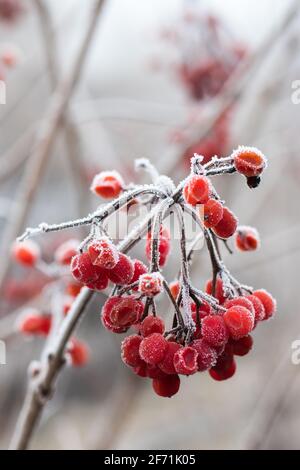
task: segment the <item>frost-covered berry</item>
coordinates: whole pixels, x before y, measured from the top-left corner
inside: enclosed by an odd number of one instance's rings
[[[194,206],[198,204],[204,204],[208,202],[210,196],[211,190],[211,185],[209,180],[207,177],[198,175],[192,175],[186,182],[183,191],[183,195],[187,203]]]
[[[172,341],[168,341],[167,343],[167,347],[163,360],[159,363],[159,367],[164,373],[169,374],[176,374],[176,371],[174,365],[174,356],[177,351],[182,347],[181,345],[177,343]]]
[[[89,360],[90,355],[90,351],[87,345],[81,341],[73,337],[69,343],[67,350],[69,356],[71,360],[71,364],[76,367],[81,367],[87,364]]]
[[[109,327],[110,325],[115,328],[127,328],[136,323],[140,320],[144,308],[144,304],[140,301],[136,299],[132,296],[123,297],[113,296],[108,299],[105,303],[102,309],[102,317],[104,326]]]
[[[241,306],[233,306],[228,309],[224,314],[224,320],[227,328],[231,337],[235,339],[238,339],[249,334],[252,330],[254,326],[254,317],[252,313],[246,308]]]
[[[224,345],[228,340],[229,335],[225,324],[223,316],[217,315],[209,315],[202,319],[202,336],[205,341],[212,346],[215,347]]]
[[[224,292],[222,279],[218,278],[216,280],[215,291],[215,293],[213,294],[213,282],[212,280],[208,280],[205,287],[205,291],[210,295],[214,295],[215,298],[218,300],[220,304],[223,304],[225,302],[226,298]]]
[[[160,379],[154,379],[152,383],[153,388],[156,394],[162,397],[167,397],[169,398],[176,394],[179,390],[180,386],[180,379],[178,375],[170,375]]]
[[[248,295],[244,297],[251,302],[254,309],[255,319],[255,323],[256,323],[263,320],[265,316],[265,310],[263,305],[259,298],[253,295]]]
[[[203,339],[196,339],[190,346],[196,350],[198,354],[197,359],[198,371],[204,371],[209,369],[214,366],[217,360],[217,351]]]
[[[223,205],[218,201],[214,199],[209,199],[206,204],[204,204],[203,216],[204,218],[204,224],[206,228],[211,228],[216,226],[221,220],[223,216]]]
[[[142,359],[148,364],[155,365],[160,363],[163,359],[167,349],[167,342],[165,338],[161,334],[157,333],[153,333],[152,335],[148,336],[142,340],[139,351]]]
[[[39,246],[34,242],[30,240],[27,240],[23,242],[15,242],[12,247],[11,253],[14,260],[18,263],[24,266],[31,267],[35,266],[39,259],[41,255]]]
[[[134,266],[132,260],[127,256],[120,252],[119,256],[119,260],[115,267],[107,271],[107,275],[112,282],[118,285],[126,285],[131,283],[133,277],[134,271]]]
[[[139,279],[138,291],[142,294],[146,295],[147,296],[154,296],[158,294],[162,291],[163,287],[163,280],[162,275],[158,272],[154,272],[152,273],[146,273],[141,275]]]
[[[133,261],[133,270],[134,268],[133,276],[131,280],[131,283],[138,281],[141,275],[147,273],[148,271],[148,269],[145,264],[141,261],[137,259],[136,259],[134,260]],[[137,288],[136,289],[137,291]]]
[[[140,326],[140,331],[141,335],[145,337],[150,335],[154,333],[158,333],[163,334],[164,332],[165,327],[164,322],[162,318],[157,316],[149,315],[143,321]]]
[[[70,239],[59,246],[55,252],[54,257],[55,261],[60,265],[70,265],[71,262],[73,257],[76,256],[78,247],[80,245],[80,241],[76,239]]]
[[[92,262],[92,264],[101,267],[101,268],[110,270],[114,268],[117,264],[119,260],[119,253],[115,245],[106,237],[100,238],[102,239],[94,240],[89,244],[88,249],[88,253]]]
[[[183,375],[191,375],[197,372],[198,368],[197,360],[198,354],[195,348],[186,346],[177,350],[174,356],[174,366],[177,373]]]
[[[121,356],[124,363],[129,366],[133,367],[137,367],[141,365],[143,361],[140,357],[139,353],[139,349],[141,341],[142,341],[142,337],[138,335],[133,335],[126,337],[123,341],[121,347]]]
[[[39,336],[47,336],[51,330],[52,319],[51,315],[47,315],[43,314],[36,310],[29,310],[24,312],[18,322],[17,328],[19,332],[26,335]]]
[[[81,253],[74,256],[71,261],[71,272],[73,276],[77,281],[81,283],[86,284],[96,281],[98,277],[97,269],[95,267],[92,263],[88,253]]]
[[[224,239],[230,238],[235,232],[236,231],[238,222],[236,217],[227,207],[223,207],[223,213],[222,218],[219,223],[212,228],[212,229],[217,236]]]
[[[276,311],[276,300],[272,297],[273,296],[264,289],[260,289],[253,292],[253,295],[259,299],[263,305],[265,311],[265,315],[263,319],[265,320],[273,316]]]
[[[259,234],[258,233],[256,229],[252,227],[243,226],[239,226],[235,234],[235,243],[237,248],[241,251],[254,251],[259,248],[260,244]]]
[[[254,319],[255,317],[255,310],[253,305],[251,301],[246,297],[242,296],[239,296],[231,299],[227,299],[224,304],[224,307],[228,309],[235,306],[240,306],[244,307],[250,311]]]
[[[253,177],[257,176],[261,174],[265,168],[267,163],[265,157],[261,151],[254,147],[239,146],[232,154],[233,162],[235,167],[237,171],[247,177]]]
[[[109,281],[107,274],[107,271],[95,266],[95,267],[97,271],[97,279],[94,281],[87,282],[86,285],[89,289],[97,291],[101,291],[107,288]]]
[[[103,171],[95,176],[91,185],[91,191],[97,195],[103,198],[108,199],[112,199],[118,197],[124,187],[124,183],[122,177],[118,172],[114,171]]]
[[[253,344],[253,340],[251,336],[247,335],[237,340],[233,340],[231,339],[230,343],[232,347],[232,351],[234,355],[240,356],[244,356],[249,353],[249,352],[252,348]]]

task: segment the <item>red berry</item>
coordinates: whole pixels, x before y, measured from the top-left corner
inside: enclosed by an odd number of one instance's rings
[[[235,242],[238,249],[242,251],[253,251],[257,249],[259,247],[260,243],[259,236],[257,231],[255,228],[249,227],[239,226],[236,232],[235,237]]]
[[[174,299],[177,300],[178,296],[180,292],[180,285],[178,281],[174,281],[169,284],[169,288]]]
[[[148,376],[148,366],[145,362],[141,360],[141,364],[133,368],[133,372],[137,375],[143,378],[149,377]]]
[[[103,321],[106,327],[110,326],[117,328],[127,328],[139,321],[141,316],[143,312],[144,306],[142,302],[136,299],[132,296],[122,297],[115,296],[109,298],[105,303],[102,310],[102,315]]]
[[[110,199],[118,197],[124,187],[124,183],[122,178],[118,172],[114,171],[108,172],[110,171],[103,171],[95,176],[92,183],[91,187],[91,191],[105,199]]]
[[[221,279],[217,277],[216,281],[214,297],[218,300],[220,304],[223,304],[225,302],[226,298],[224,294],[223,283]],[[208,280],[205,287],[206,294],[207,292],[209,295],[213,295],[213,284],[212,280]]]
[[[252,338],[249,334],[248,336],[244,336],[244,337],[237,340],[231,340],[230,344],[232,345],[232,351],[234,355],[241,356],[245,356],[251,350],[253,345],[253,340]]]
[[[168,255],[170,251],[170,234],[169,230],[165,227],[161,226],[160,230],[159,241],[159,266],[161,267],[165,265],[167,258]],[[151,232],[147,232],[146,247],[146,255],[149,261],[150,259],[151,261]]]
[[[42,314],[37,311],[29,311],[24,313],[19,321],[18,326],[18,330],[22,333],[26,335],[43,336],[47,336],[50,331],[52,322],[52,318],[50,315],[46,315]]]
[[[236,370],[236,363],[234,359],[231,360],[231,361],[226,367],[222,368],[218,367],[214,367],[209,370],[209,373],[212,378],[217,381],[221,381],[226,380],[232,377],[234,374]]]
[[[121,356],[124,363],[129,366],[133,367],[137,367],[141,365],[143,361],[140,357],[139,352],[139,350],[140,344],[142,340],[141,336],[137,335],[131,335],[124,339],[121,346]]]
[[[70,342],[69,346],[68,347],[68,353],[70,356],[72,365],[76,367],[81,367],[85,365],[89,361],[90,353],[89,349],[86,344],[82,342],[77,339],[73,338]]]
[[[158,294],[162,291],[163,286],[163,279],[160,273],[158,272],[153,272],[155,273],[150,273],[142,274],[139,279],[139,282],[138,291],[143,294],[147,296],[154,296]]]
[[[59,246],[56,251],[54,255],[55,261],[60,265],[70,265],[71,262],[73,257],[76,256],[78,247],[80,244],[79,240],[74,239],[70,239]]]
[[[224,320],[231,337],[235,339],[238,339],[249,334],[252,330],[254,326],[254,319],[253,315],[247,308],[240,306],[233,306],[227,310],[224,314]]]
[[[105,328],[110,331],[117,334],[122,334],[128,331],[129,327],[130,326],[127,326],[119,327],[112,324],[109,319],[108,315],[102,315],[102,323]]]
[[[261,321],[264,319],[265,315],[265,310],[263,305],[259,298],[253,295],[247,295],[245,298],[251,302],[253,306],[255,315],[255,322]]]
[[[272,297],[273,296],[264,289],[260,289],[253,292],[253,295],[259,299],[263,305],[265,311],[265,315],[263,319],[265,320],[273,316],[276,311],[276,300]]]
[[[197,360],[198,354],[196,350],[192,347],[187,346],[181,348],[175,353],[174,358],[174,365],[175,369],[178,374],[187,375],[191,375],[197,372],[198,368]]]
[[[219,237],[225,239],[229,238],[230,237],[235,233],[237,226],[238,221],[236,217],[227,207],[223,207],[223,214],[222,218],[219,223],[215,226],[213,228],[214,233]]]
[[[134,266],[130,258],[124,254],[120,253],[118,262],[113,269],[107,271],[108,276],[110,280],[114,283],[118,285],[126,285],[131,283],[133,277],[134,271]]]
[[[204,206],[204,210],[203,214],[204,218],[204,223],[205,227],[210,228],[211,228],[217,225],[221,220],[223,216],[223,205],[218,201],[214,199],[209,199],[207,203]]]
[[[159,367],[164,373],[169,374],[176,374],[176,371],[174,365],[174,356],[177,351],[182,347],[181,345],[177,343],[172,341],[168,341],[167,343],[167,347],[163,360],[159,363]]]
[[[77,281],[68,282],[68,283],[66,287],[66,293],[72,297],[76,297],[80,292],[83,286],[82,285],[82,284],[75,282]]]
[[[142,261],[135,259],[137,260],[133,260],[133,265],[134,271],[133,276],[131,280],[131,283],[138,281],[141,275],[147,273],[148,271],[148,269]],[[137,288],[134,288],[134,290],[137,290]]]
[[[88,248],[88,253],[91,259],[93,265],[95,265],[101,268],[110,270],[114,268],[117,264],[119,260],[119,254],[117,249],[113,243],[106,237],[102,238],[91,242]]]
[[[176,375],[170,375],[160,379],[154,379],[152,383],[153,388],[156,394],[162,397],[170,397],[174,395],[179,391],[180,385],[180,378]]]
[[[142,359],[148,364],[155,365],[160,363],[163,359],[167,349],[167,342],[161,334],[157,333],[153,333],[152,335],[148,336],[142,340],[139,351]]]
[[[234,165],[237,171],[247,177],[251,177],[260,175],[266,167],[266,159],[264,155],[257,149],[253,147],[247,147],[241,146],[236,149],[232,154]]]
[[[209,344],[214,347],[221,346],[227,342],[229,337],[227,329],[224,320],[223,316],[217,315],[209,315],[202,319],[202,335],[204,340]]]
[[[71,271],[74,278],[78,281],[84,284],[92,283],[92,282],[96,281],[98,277],[98,273],[96,267],[92,263],[88,253],[80,253],[73,257],[71,263]]]
[[[224,307],[228,309],[231,307],[237,306],[241,306],[244,307],[250,311],[254,319],[255,317],[255,310],[253,305],[250,300],[245,297],[241,296],[231,299],[227,299],[225,303],[224,302]]]
[[[185,184],[183,192],[184,197],[187,203],[192,204],[190,205],[204,204],[208,202],[211,190],[211,185],[209,180],[206,176],[194,175],[189,178]]]
[[[40,249],[38,245],[34,242],[28,239],[27,241],[19,243],[20,242],[15,242],[12,247],[12,255],[15,261],[22,265],[29,267],[35,266],[37,262],[40,258]]]
[[[107,271],[95,266],[95,267],[97,271],[97,279],[88,283],[86,283],[86,285],[89,289],[99,291],[106,289],[108,285],[109,281],[107,274]]]
[[[159,317],[155,317],[152,315],[148,315],[143,321],[140,326],[140,331],[141,335],[145,337],[150,335],[154,333],[158,333],[163,334],[165,326],[164,323],[163,319]]]
[[[200,371],[204,371],[209,369],[216,364],[217,358],[217,351],[203,339],[196,339],[190,346],[196,350],[198,354],[197,359],[198,370]]]
[[[147,377],[153,379],[160,379],[166,377],[167,373],[166,375],[157,365],[152,365],[148,364],[147,367]]]

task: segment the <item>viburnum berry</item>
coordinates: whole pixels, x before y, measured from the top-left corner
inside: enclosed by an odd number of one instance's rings
[[[164,373],[169,374],[176,374],[176,371],[174,365],[174,356],[175,354],[182,346],[176,342],[172,341],[168,341],[166,351],[163,359],[158,365],[159,367]]]
[[[148,315],[142,322],[140,326],[140,331],[141,335],[145,337],[150,335],[154,333],[158,333],[163,334],[164,332],[165,327],[163,319],[161,317],[150,315]]]
[[[148,269],[145,264],[141,261],[137,259],[136,259],[134,260],[133,261],[133,270],[134,268],[133,276],[131,280],[131,283],[138,281],[141,275],[147,273],[148,271]],[[137,291],[137,288],[136,289]]]
[[[159,379],[163,378],[167,376],[157,365],[153,365],[147,364],[147,377],[151,379]]]
[[[232,349],[233,354],[239,356],[244,356],[249,353],[249,352],[252,348],[253,344],[253,340],[251,336],[249,335],[248,335],[236,340],[231,339],[230,342]]]
[[[264,289],[260,289],[253,292],[253,295],[259,299],[263,305],[265,313],[263,320],[265,320],[273,316],[276,311],[276,300],[272,297],[273,296]]]
[[[162,397],[169,397],[169,398],[176,394],[179,390],[180,386],[180,379],[178,375],[169,375],[165,377],[158,379],[154,379],[152,383],[153,388],[156,394]]]
[[[102,319],[105,326],[110,330],[109,326],[116,328],[127,328],[136,323],[140,320],[142,314],[144,309],[144,304],[140,301],[136,299],[132,296],[122,297],[114,296],[107,299],[102,309]]]
[[[119,260],[113,269],[107,270],[107,274],[110,280],[114,283],[118,285],[126,285],[131,283],[133,277],[134,271],[134,266],[132,261],[129,257],[122,253],[119,253]]]
[[[84,284],[90,283],[97,280],[98,275],[95,267],[92,263],[88,253],[84,252],[86,253],[81,253],[74,256],[71,261],[71,266],[70,266],[73,277],[78,281]]]
[[[215,348],[214,348],[203,339],[195,339],[191,345],[191,347],[195,349],[198,353],[197,360],[198,371],[204,371],[209,369],[216,364],[217,358],[217,352]]]
[[[259,298],[253,295],[248,295],[244,297],[251,302],[253,306],[254,310],[255,318],[255,322],[261,321],[264,319],[265,315],[265,310],[263,305]]]
[[[216,366],[212,367],[209,371],[210,376],[215,380],[217,381],[221,381],[226,380],[230,378],[235,374],[236,370],[236,363],[233,357],[231,359],[219,364],[217,362]]]
[[[253,304],[250,300],[243,296],[239,296],[231,299],[227,299],[224,304],[224,307],[228,309],[235,306],[240,306],[244,307],[251,312],[252,315],[255,320],[255,310]]]
[[[23,242],[15,242],[12,247],[11,251],[13,259],[18,263],[24,266],[30,267],[34,267],[39,260],[41,255],[39,246],[34,242],[30,240],[27,240]]]
[[[183,194],[186,202],[194,206],[198,204],[204,204],[208,202],[210,196],[211,190],[211,185],[209,180],[207,177],[199,175],[193,175],[186,182],[183,190]]]
[[[206,228],[210,228],[214,227],[222,220],[223,214],[223,206],[218,200],[210,198],[204,206],[203,212],[204,224]]]
[[[70,239],[59,246],[55,252],[54,257],[55,261],[60,265],[69,265],[71,262],[73,257],[76,256],[78,247],[80,245],[80,241],[76,239]]]
[[[141,364],[137,366],[132,369],[134,373],[140,377],[144,378],[148,377],[148,365],[145,363],[146,362],[141,360]]]
[[[118,172],[114,171],[103,171],[95,176],[91,185],[91,191],[97,195],[101,197],[106,199],[110,199],[118,197],[125,185],[121,176]]]
[[[223,304],[225,302],[226,298],[224,292],[223,285],[223,281],[218,277],[216,280],[215,289],[215,293],[213,294],[213,282],[212,280],[208,280],[205,287],[205,291],[210,295],[215,295],[213,296],[218,300],[220,304]]]
[[[87,345],[81,341],[75,338],[73,338],[69,343],[67,350],[67,352],[71,360],[71,364],[76,367],[81,367],[85,365],[86,365],[89,360],[90,355],[90,351]]]
[[[51,330],[52,319],[51,315],[46,315],[34,310],[35,311],[29,311],[25,311],[18,323],[18,330],[22,333],[26,335],[39,336],[47,336]]]
[[[139,350],[141,358],[148,364],[155,365],[159,364],[163,359],[167,349],[167,342],[165,338],[159,333],[153,333],[152,335],[145,337],[142,341],[140,345],[140,349]]]
[[[121,356],[124,363],[129,366],[133,367],[137,367],[141,365],[143,361],[140,357],[139,353],[139,349],[141,341],[142,341],[142,337],[138,335],[131,335],[124,339],[121,346]]]
[[[143,294],[147,296],[154,296],[162,292],[163,286],[163,279],[160,273],[158,272],[154,272],[152,273],[147,273],[143,274],[139,277],[139,281],[138,290],[141,294]]]
[[[227,207],[223,207],[223,213],[222,218],[217,225],[215,225],[212,229],[217,236],[224,239],[230,238],[235,232],[236,231],[238,222],[236,217]]]
[[[174,281],[169,284],[169,288],[174,299],[177,300],[178,296],[180,292],[180,285],[178,281]]]
[[[102,323],[105,328],[113,333],[118,334],[122,334],[128,331],[128,330],[130,326],[116,326],[112,324],[110,320],[108,315],[106,314],[107,315],[102,315],[101,320],[102,318]]]
[[[179,349],[174,355],[174,366],[177,373],[183,375],[191,375],[197,372],[198,368],[197,360],[198,354],[195,348],[188,346],[186,346]]]
[[[160,230],[159,239],[159,250],[158,248],[159,254],[159,266],[161,267],[165,265],[168,255],[170,251],[170,234],[169,230],[165,227],[161,226]],[[151,260],[151,243],[152,245],[151,231],[147,233],[146,244],[146,255],[149,261]]]
[[[259,248],[260,244],[260,241],[258,233],[256,229],[252,227],[240,226],[239,226],[235,234],[235,243],[237,248],[241,251],[253,251]]]
[[[224,320],[231,337],[235,339],[238,339],[249,334],[252,330],[254,326],[254,317],[252,313],[246,308],[241,306],[235,305],[237,306],[230,307],[224,314]]]
[[[224,320],[223,316],[219,315],[209,315],[204,317],[202,321],[202,336],[205,341],[212,346],[221,346],[227,342],[229,337],[227,329]]]
[[[115,245],[106,237],[100,238],[102,239],[94,240],[89,244],[88,249],[88,253],[91,259],[93,265],[99,266],[101,268],[110,270],[114,268],[117,264],[119,260],[119,253]]]
[[[262,173],[266,166],[266,159],[262,152],[257,149],[258,148],[253,147],[239,146],[232,154],[233,162],[235,167],[237,171],[247,177],[254,177],[258,176]]]

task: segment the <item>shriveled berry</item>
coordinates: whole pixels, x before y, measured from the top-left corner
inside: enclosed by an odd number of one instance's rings
[[[127,328],[139,321],[141,316],[143,312],[144,306],[142,302],[136,299],[132,296],[123,297],[113,296],[108,299],[105,303],[102,309],[102,319],[106,322],[105,326],[110,325],[117,328]]]
[[[178,374],[187,375],[191,375],[197,372],[198,368],[197,360],[198,354],[195,348],[188,346],[184,346],[186,347],[181,348],[175,353],[174,358],[174,365],[175,369]]]
[[[143,321],[140,326],[140,331],[141,335],[145,337],[150,335],[154,333],[158,333],[163,334],[165,327],[164,322],[162,318],[157,316],[149,315]]]
[[[209,315],[202,319],[202,336],[205,341],[212,346],[221,346],[227,342],[229,337],[227,329],[224,320],[223,316],[219,315]]]
[[[205,205],[204,203],[204,213],[203,211],[204,223],[205,227],[210,228],[215,227],[221,220],[223,216],[223,206],[220,202],[215,199],[209,199]]]
[[[117,264],[119,260],[119,253],[115,245],[106,237],[100,238],[102,239],[94,240],[89,244],[88,249],[88,253],[91,259],[93,265],[99,266],[101,268],[110,270],[114,268]]]
[[[31,267],[35,266],[39,259],[41,255],[39,246],[34,242],[30,240],[27,240],[23,242],[15,242],[12,247],[12,251],[11,251],[13,259],[18,263],[24,266]]]
[[[121,347],[121,356],[124,363],[129,366],[133,367],[137,367],[141,365],[143,361],[141,359],[139,354],[139,350],[140,344],[142,340],[142,337],[138,335],[133,335],[126,337],[123,341]]]
[[[86,365],[89,360],[90,355],[90,351],[87,345],[81,341],[77,339],[73,338],[69,343],[67,351],[71,359],[71,362],[73,366],[77,367],[81,367],[85,365]]]
[[[114,283],[118,285],[125,285],[130,284],[133,277],[134,271],[134,267],[132,262],[130,258],[122,253],[119,253],[119,260],[115,267],[107,271],[108,276],[110,280]]]
[[[221,238],[226,239],[230,237],[235,233],[237,226],[238,222],[236,217],[227,207],[223,207],[223,213],[222,218],[219,223],[212,228],[212,229],[217,236]]]
[[[169,374],[176,374],[176,371],[174,365],[174,356],[177,351],[183,347],[181,345],[177,343],[172,341],[168,341],[167,343],[167,347],[163,360],[159,363],[159,367],[164,373]]]
[[[237,248],[241,251],[254,251],[259,248],[260,244],[260,241],[258,233],[256,229],[252,227],[240,226],[239,226],[235,234],[235,243]]]
[[[265,168],[267,163],[265,157],[261,151],[254,147],[239,146],[232,154],[233,162],[235,167],[237,171],[247,177],[253,177],[257,176],[261,174]]]
[[[254,326],[254,317],[252,313],[246,308],[241,306],[233,306],[228,309],[224,314],[224,320],[231,337],[235,339],[238,339],[249,334],[252,330]]]
[[[261,178],[259,176],[255,176],[253,177],[247,177],[247,184],[250,189],[254,189],[258,187],[261,181]]]
[[[265,316],[265,310],[263,305],[259,298],[253,295],[248,295],[244,297],[251,302],[253,306],[255,315],[255,321],[256,323],[263,320]]]
[[[69,265],[71,262],[73,257],[76,256],[78,247],[80,245],[80,241],[76,239],[70,239],[59,246],[55,252],[54,257],[55,261],[60,265]]]
[[[198,175],[192,175],[186,182],[183,190],[183,194],[185,199],[187,203],[194,206],[198,204],[204,204],[208,202],[211,190],[211,186],[208,178],[204,176]]]
[[[52,319],[51,315],[46,315],[34,310],[29,310],[24,312],[18,323],[18,331],[26,335],[39,336],[47,336],[50,331],[52,323]]]
[[[146,273],[141,275],[139,279],[138,291],[142,294],[146,295],[147,296],[154,296],[158,294],[162,291],[163,287],[163,279],[160,273],[158,272],[154,272],[152,273]]]
[[[216,279],[215,291],[213,294],[213,282],[212,280],[208,280],[205,287],[205,291],[210,295],[212,295],[218,300],[220,304],[223,304],[225,302],[226,298],[224,292],[223,285],[223,281],[219,278]]]
[[[259,299],[263,305],[265,311],[265,315],[263,319],[264,320],[265,320],[273,316],[276,311],[276,300],[273,298],[271,294],[266,291],[265,289],[260,289],[253,292],[253,295]]]
[[[152,383],[153,388],[156,394],[162,397],[169,397],[169,398],[176,394],[179,390],[180,386],[180,379],[178,375],[170,375],[160,379],[154,379]]]
[[[253,344],[253,340],[251,336],[249,335],[248,335],[236,340],[231,339],[230,343],[232,346],[232,350],[234,355],[240,356],[244,356],[249,353],[249,352],[252,348]]]
[[[157,333],[153,333],[152,335],[145,337],[142,341],[140,345],[140,349],[139,350],[141,358],[148,364],[156,365],[160,363],[163,359],[167,349],[167,342],[165,338],[161,334]]]
[[[215,365],[217,360],[217,351],[203,339],[196,339],[190,346],[196,350],[198,354],[197,359],[198,371],[204,371],[209,369]]]
[[[122,177],[118,172],[114,171],[103,171],[95,176],[92,183],[91,187],[91,191],[97,195],[101,197],[106,199],[110,199],[118,197],[124,187],[124,183]]]

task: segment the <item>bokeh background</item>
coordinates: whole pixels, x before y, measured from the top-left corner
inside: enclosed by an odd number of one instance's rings
[[[119,170],[127,181],[143,177],[134,173],[134,158],[149,157],[160,171],[168,172],[178,183],[188,172],[187,149],[200,141],[204,130],[226,97],[227,83],[211,95],[206,88],[203,97],[195,97],[180,72],[183,63],[192,69],[212,58],[229,68],[229,97],[238,91],[221,134],[212,134],[213,149],[225,155],[239,144],[258,146],[267,156],[270,164],[257,190],[248,190],[243,178],[224,176],[218,184],[219,191],[243,224],[256,226],[261,236],[261,248],[257,253],[225,254],[226,262],[234,274],[246,284],[266,287],[278,300],[277,316],[254,331],[254,348],[248,356],[239,359],[236,376],[225,382],[213,382],[207,373],[183,379],[180,393],[168,401],[153,394],[150,383],[133,376],[120,360],[120,339],[103,330],[99,318],[103,296],[98,296],[79,328],[79,336],[89,344],[91,351],[90,363],[81,369],[66,368],[59,380],[54,398],[48,405],[30,447],[36,449],[254,449],[300,449],[300,365],[292,365],[292,342],[300,338],[299,301],[299,184],[300,180],[299,139],[300,104],[292,101],[293,82],[300,79],[299,44],[300,36],[298,2],[278,0],[215,0],[205,1],[171,0],[144,2],[137,0],[107,0],[78,86],[70,102],[69,111],[76,131],[68,144],[61,131],[57,136],[55,147],[30,197],[25,225],[35,225],[42,221],[57,222],[83,215],[97,207],[98,200],[88,192],[94,172],[112,167]],[[0,51],[10,47],[18,55],[17,66],[5,71],[7,103],[0,106],[0,186],[1,265],[4,272],[0,317],[0,339],[6,340],[8,364],[0,366],[0,448],[7,448],[26,391],[28,363],[40,356],[43,340],[25,340],[15,330],[16,319],[25,306],[44,306],[49,301],[41,289],[46,280],[11,263],[7,241],[8,227],[14,224],[17,206],[24,204],[20,190],[35,138],[51,99],[53,87],[47,56],[52,41],[45,40],[36,1],[22,0],[24,12],[11,22],[0,18]],[[86,29],[94,0],[42,0],[50,16],[57,80],[61,80],[71,68]],[[202,286],[209,275],[208,259],[201,250],[195,259],[192,274],[195,283]],[[39,237],[45,259],[49,260],[62,236],[81,236],[74,233]],[[209,36],[207,18],[217,18],[222,30],[221,41]],[[232,72],[232,63],[237,57],[231,48],[243,51],[240,58],[247,66],[239,72]],[[172,281],[178,261],[175,248],[165,275]],[[143,257],[143,248],[138,248],[134,253]],[[167,311],[162,301],[160,309]]]

